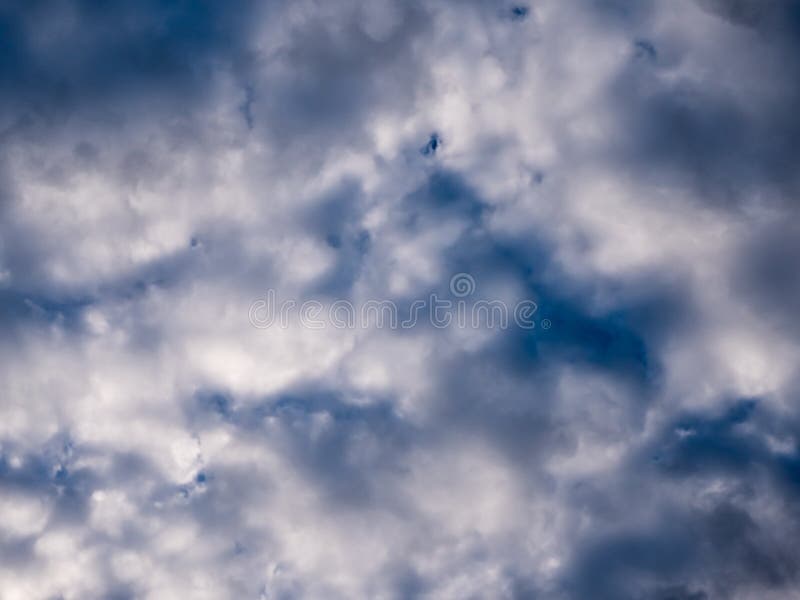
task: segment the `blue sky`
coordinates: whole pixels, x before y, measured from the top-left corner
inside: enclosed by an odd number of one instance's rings
[[[105,0],[0,0],[0,599],[252,599],[788,600],[800,590],[800,371],[800,224],[796,202],[800,188],[800,3],[794,0],[544,0],[520,3],[483,0]],[[311,327],[294,317],[283,327],[255,327],[248,313],[271,289],[281,300],[330,306],[385,301],[404,313],[419,300],[452,296],[454,276],[474,283],[465,302],[535,303],[536,327],[440,327],[424,320],[412,327]]]

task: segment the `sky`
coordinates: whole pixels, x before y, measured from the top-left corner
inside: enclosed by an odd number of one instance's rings
[[[0,598],[4,600],[430,599],[589,600],[788,600],[800,597],[800,265],[800,2],[791,0],[109,0],[0,0]],[[444,321],[427,309],[442,302]]]

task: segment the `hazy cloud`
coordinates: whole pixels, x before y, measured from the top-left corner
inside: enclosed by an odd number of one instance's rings
[[[798,5],[792,0],[540,0],[532,3],[364,0],[249,2],[10,0],[0,6],[0,475],[0,595],[3,599],[96,598],[498,598],[564,600],[783,600],[799,589],[800,455],[798,287]],[[408,315],[419,299],[532,305],[535,327],[442,326],[423,318],[413,327],[310,328],[294,317],[284,327],[254,328],[248,310],[270,290],[293,305],[386,302]],[[462,297],[450,283],[458,273],[472,286]]]

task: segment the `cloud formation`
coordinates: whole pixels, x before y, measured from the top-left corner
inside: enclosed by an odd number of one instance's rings
[[[0,4],[0,559],[0,597],[4,599],[489,598],[564,600],[785,600],[800,590],[800,564],[795,547],[800,531],[800,365],[798,212],[800,5],[794,0],[539,0],[529,3],[435,0],[160,1],[8,0]],[[270,290],[299,304],[385,300],[407,311],[420,299],[452,296],[451,278],[461,272],[476,282],[468,301],[535,302],[537,327],[308,328],[293,318],[286,327],[256,328],[247,317],[252,304]]]

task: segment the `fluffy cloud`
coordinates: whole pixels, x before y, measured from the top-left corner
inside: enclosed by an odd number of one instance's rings
[[[248,2],[9,0],[0,6],[0,407],[0,598],[456,598],[688,600],[789,598],[798,585],[800,450],[798,299],[797,162],[800,6],[793,0],[542,0],[532,3],[431,0]],[[476,287],[463,303],[534,301],[536,327],[438,327],[424,319],[412,327],[309,327],[295,311],[283,326],[254,327],[250,307],[272,289],[280,301],[317,302],[324,313],[338,302],[390,301],[404,315],[432,295],[452,300],[451,276],[468,273]]]

